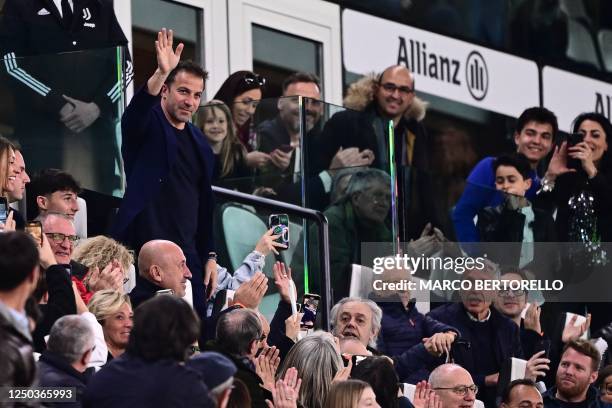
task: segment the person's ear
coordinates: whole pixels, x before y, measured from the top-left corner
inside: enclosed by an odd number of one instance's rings
[[[81,357],[80,364],[84,365],[82,366],[87,366],[91,358],[92,353],[92,349],[88,349]]]
[[[230,387],[224,391],[223,392],[219,397],[218,400],[218,407],[226,407],[232,392],[233,387]]]
[[[597,380],[598,376],[598,371],[594,370],[591,374],[589,378],[589,384],[592,384]]]
[[[155,264],[149,267],[149,274],[152,280],[156,282],[161,282],[163,279],[163,272],[162,268],[158,265]]]
[[[526,190],[529,190],[531,188],[532,184],[532,180],[529,176],[528,178],[524,179]]]
[[[520,137],[520,133],[518,132],[514,132],[514,142],[518,150],[518,148],[519,142],[518,144]]]
[[[258,340],[252,340],[251,344],[250,345],[250,355],[255,356],[259,348]]]
[[[44,210],[48,210],[48,199],[44,196],[40,196],[40,195],[36,197],[37,208]]]
[[[161,91],[161,93],[162,99],[166,99],[168,92],[169,94],[169,89],[168,85],[164,83],[162,86]]]

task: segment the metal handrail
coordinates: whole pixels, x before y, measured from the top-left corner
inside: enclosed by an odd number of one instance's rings
[[[321,301],[323,306],[321,313],[321,321],[324,329],[330,331],[329,312],[331,309],[331,293],[330,274],[329,251],[328,221],[322,212],[279,201],[252,195],[216,186],[212,186],[213,193],[218,197],[243,204],[254,205],[276,212],[283,212],[298,217],[313,221],[317,226],[317,231],[319,246],[319,264],[321,268],[322,276],[322,286]]]

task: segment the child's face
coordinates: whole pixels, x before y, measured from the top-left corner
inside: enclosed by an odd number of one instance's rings
[[[520,196],[524,196],[531,186],[531,178],[524,179],[523,177],[515,167],[502,165],[497,168],[495,176],[495,185],[497,190],[500,190],[506,193],[512,194]]]
[[[209,107],[205,109],[210,109],[210,111],[207,111],[203,126],[203,132],[211,143],[219,143],[223,141],[227,135],[228,125],[225,115],[223,111],[217,108],[213,107]]]

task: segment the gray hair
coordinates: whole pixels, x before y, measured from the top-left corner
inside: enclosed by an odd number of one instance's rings
[[[368,344],[370,347],[375,348],[377,339],[381,326],[382,315],[383,313],[381,308],[372,300],[358,297],[345,297],[333,306],[330,313],[330,322],[333,335],[338,335],[335,331],[337,327],[337,321],[341,307],[345,304],[351,302],[356,302],[366,304],[371,309],[372,317],[371,325],[373,334],[376,333],[371,339]]]
[[[47,221],[55,217],[69,221],[72,226],[74,227],[74,220],[70,218],[70,217],[63,213],[57,212],[47,211],[49,212],[40,213],[35,219],[35,221],[40,221],[43,226],[44,226]]]
[[[356,193],[364,191],[370,186],[378,184],[390,187],[391,185],[391,178],[387,173],[381,170],[372,168],[367,168],[356,172],[352,175],[347,188],[346,195],[351,196]]]
[[[461,369],[467,371],[459,365],[451,363],[445,363],[447,364],[442,364],[437,367],[431,372],[427,382],[433,387],[444,386],[448,385],[442,380],[446,378],[449,372],[455,369]]]
[[[217,323],[216,330],[216,341],[227,353],[240,356],[249,355],[251,342],[258,339],[262,336],[263,329],[259,318],[254,311],[247,309],[237,309],[221,315]]]
[[[209,390],[209,394],[215,399],[217,399],[223,392],[232,387],[232,386],[234,382],[234,377],[232,376],[222,383],[213,388],[213,389]]]
[[[321,408],[328,393],[333,379],[336,374],[343,366],[343,361],[336,347],[333,336],[329,333],[322,331],[317,331],[297,342],[290,350],[283,362],[276,375],[277,379],[284,378],[286,371],[292,367],[296,368],[299,376],[303,381],[299,392],[298,401],[302,406],[310,408]]]
[[[86,352],[94,347],[95,338],[93,329],[88,321],[83,317],[79,315],[66,315],[57,320],[52,326],[47,344],[47,349],[52,352],[64,358],[71,363],[78,361]]]

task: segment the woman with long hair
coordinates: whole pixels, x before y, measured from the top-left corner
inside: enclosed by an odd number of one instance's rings
[[[299,392],[298,403],[305,408],[322,408],[332,382],[338,371],[343,368],[343,362],[333,336],[326,332],[318,331],[298,341],[290,350],[276,374],[277,380],[285,377],[285,373],[290,367],[295,367],[302,382]]]
[[[325,400],[324,408],[366,408],[364,407],[380,408],[373,390],[367,382],[351,379],[349,380],[337,382],[333,384]]]
[[[232,73],[224,82],[213,98],[222,101],[230,108],[233,120],[233,125],[238,139],[247,150],[246,161],[248,166],[252,168],[259,168],[266,164],[270,159],[269,155],[265,153],[256,151],[256,138],[252,118],[255,112],[257,105],[263,96],[262,92],[266,81],[265,78],[250,71],[243,70]]]

